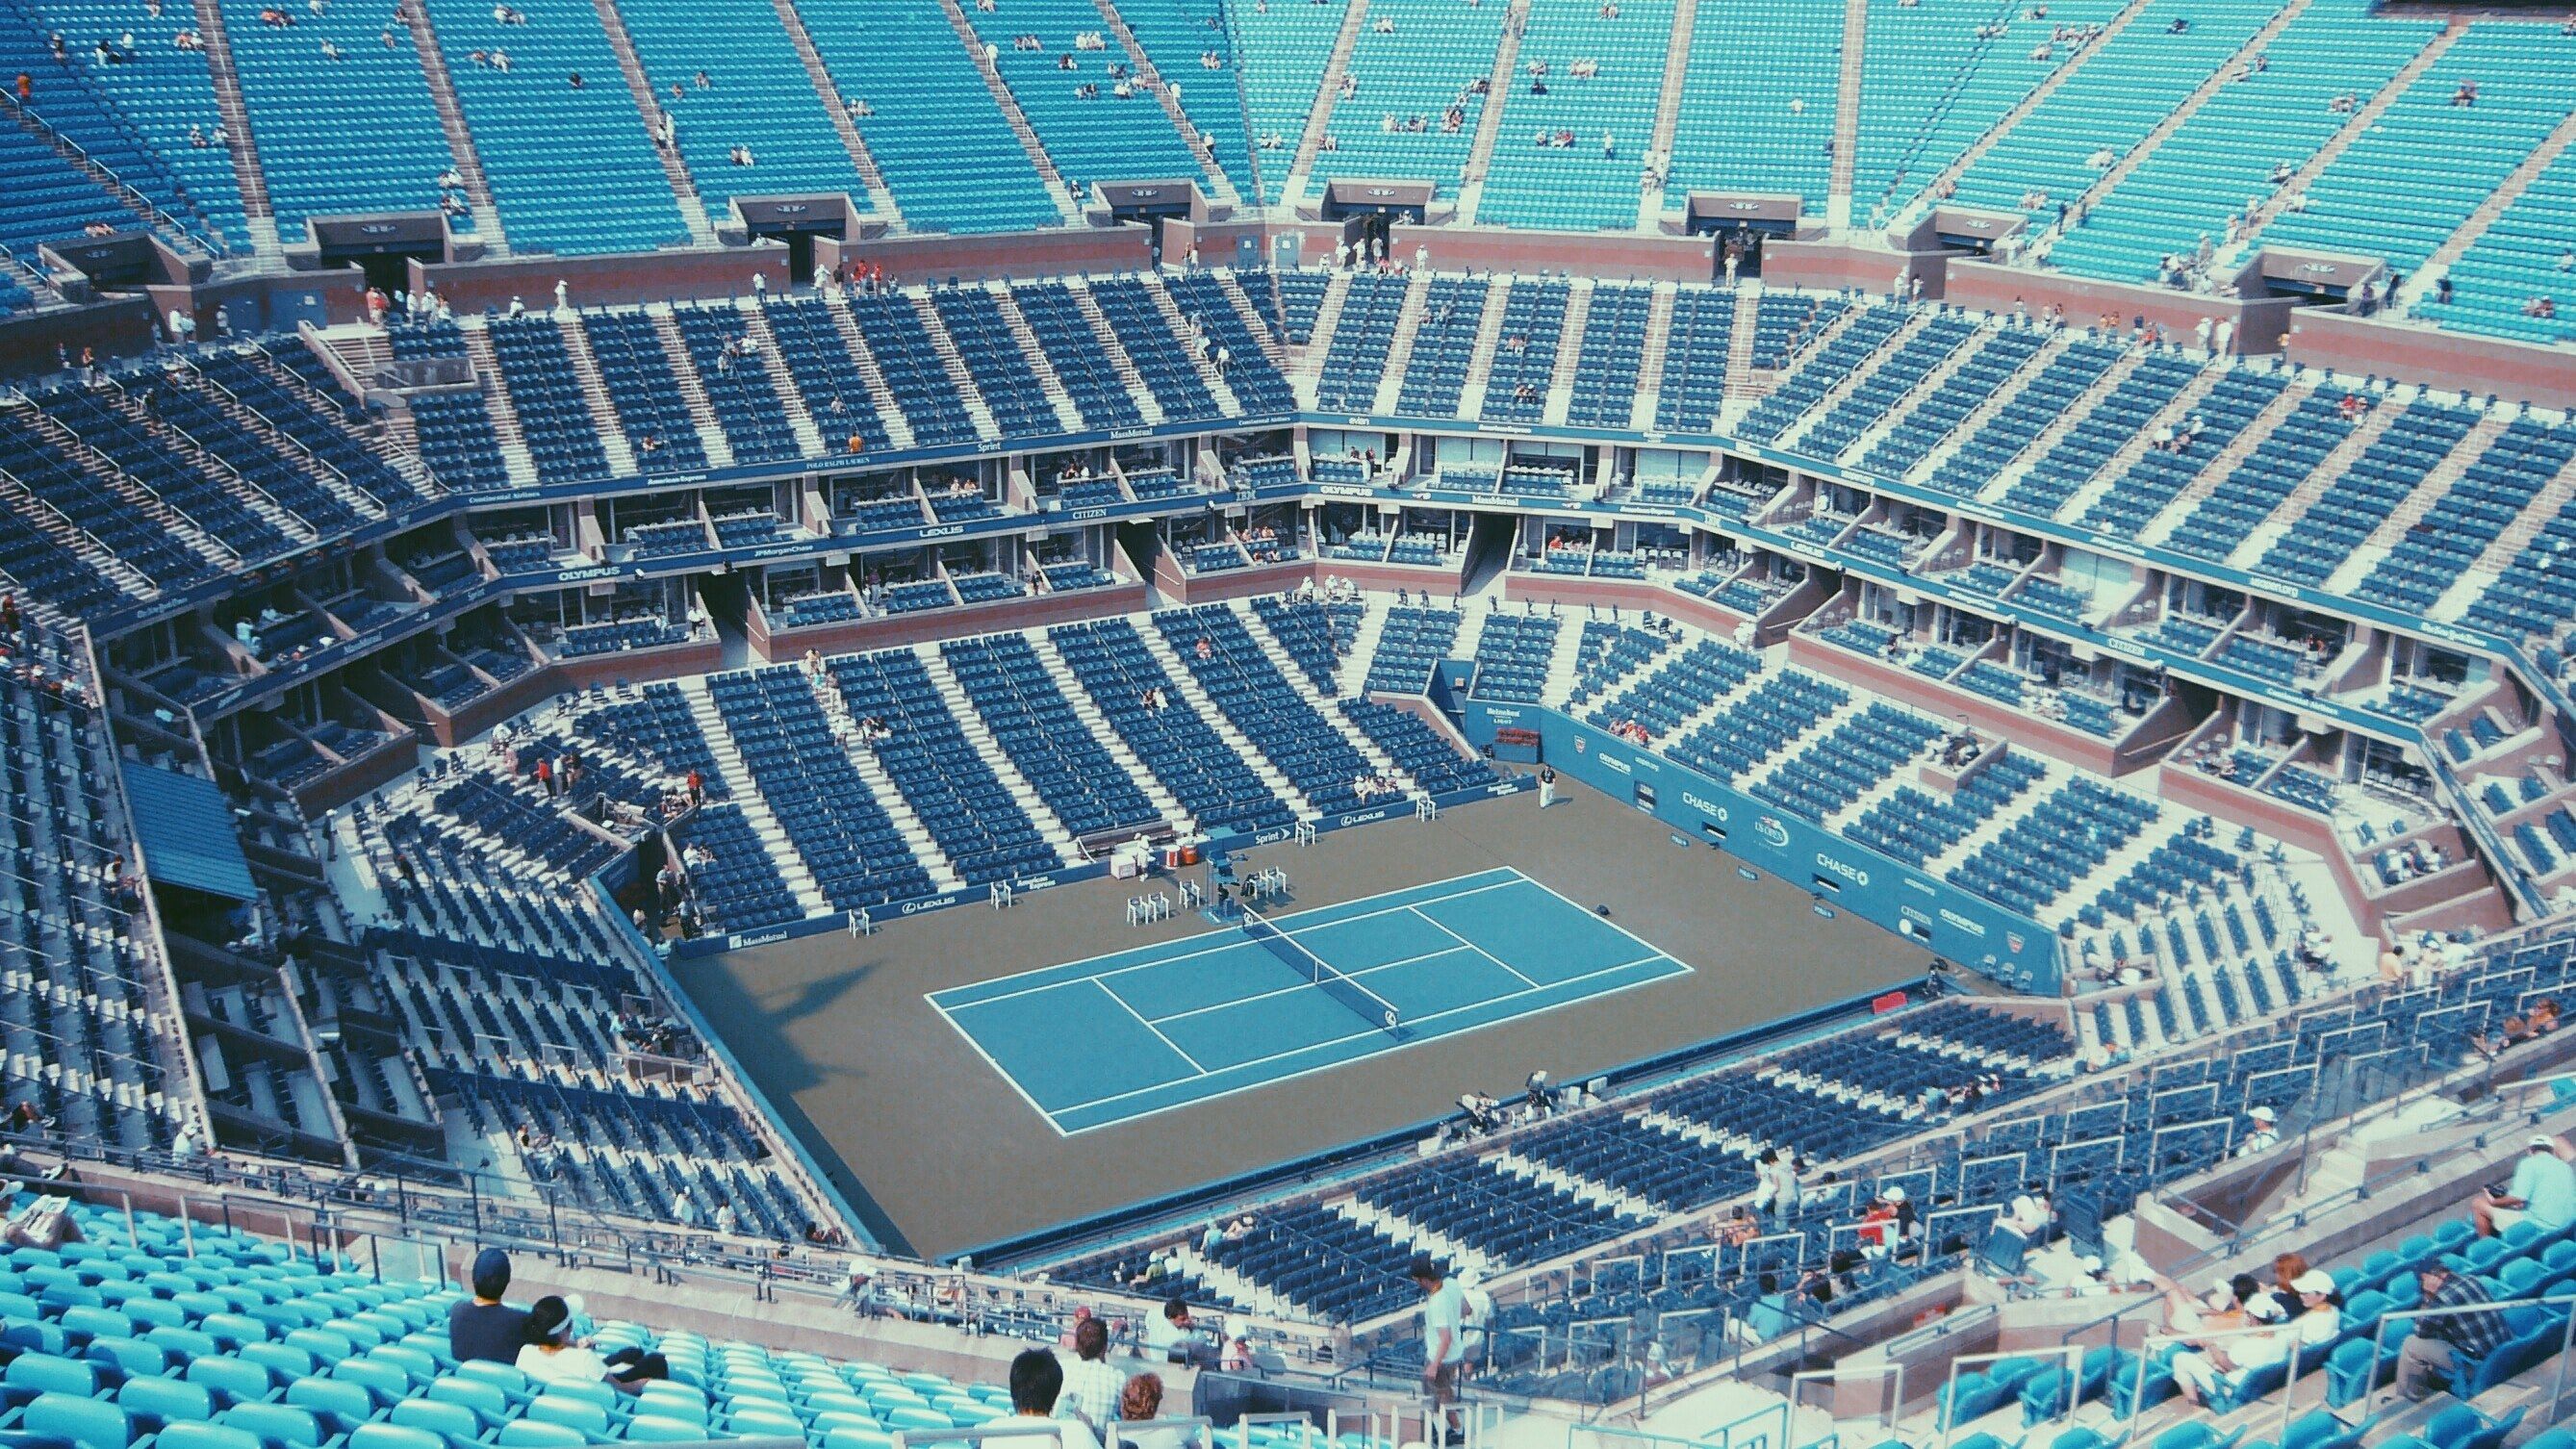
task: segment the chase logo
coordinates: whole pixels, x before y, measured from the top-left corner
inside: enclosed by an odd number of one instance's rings
[[[1816,865],[1828,872],[1843,879],[1856,886],[1865,887],[1869,885],[1869,877],[1866,871],[1820,852],[1815,858]]]
[[[1729,820],[1728,810],[1686,790],[1681,797],[1684,804],[1706,814],[1719,823],[1725,823]]]
[[[1776,848],[1786,849],[1791,844],[1791,837],[1786,827],[1776,817],[1765,815],[1758,818],[1754,827],[1756,834],[1763,840]]]

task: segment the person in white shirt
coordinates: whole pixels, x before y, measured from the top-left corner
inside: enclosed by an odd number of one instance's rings
[[[1053,1410],[1055,1418],[1078,1420],[1104,1437],[1118,1418],[1128,1376],[1108,1362],[1109,1337],[1106,1325],[1098,1317],[1083,1317],[1072,1331],[1073,1363],[1061,1366],[1062,1386]]]
[[[1190,1363],[1193,1348],[1202,1340],[1186,1301],[1178,1296],[1167,1300],[1160,1315],[1147,1321],[1144,1328],[1144,1342],[1148,1357],[1176,1363]]]
[[[2258,1105],[2248,1112],[2252,1125],[2233,1155],[2238,1158],[2251,1157],[2277,1146],[2280,1141],[2276,1115],[2271,1107]]]
[[[1080,1418],[1055,1418],[1055,1408],[1064,1384],[1063,1369],[1051,1349],[1035,1348],[1021,1352],[1012,1362],[1008,1378],[1013,1414],[990,1421],[987,1427],[1039,1426],[1053,1427],[1060,1437],[1061,1449],[1101,1449],[1101,1441]]]
[[[526,1325],[527,1343],[516,1356],[515,1366],[533,1381],[570,1387],[604,1382],[627,1395],[641,1394],[644,1382],[669,1378],[669,1367],[663,1355],[626,1346],[605,1357],[573,1337],[571,1307],[559,1296],[548,1295],[531,1307]]]
[[[1468,1268],[1457,1275],[1457,1286],[1463,1298],[1461,1378],[1472,1378],[1486,1360],[1495,1306],[1492,1294],[1481,1286],[1480,1275]]]
[[[1453,1435],[1461,1431],[1461,1422],[1455,1410],[1457,1384],[1466,1348],[1466,1296],[1458,1284],[1448,1280],[1442,1267],[1427,1254],[1417,1254],[1409,1266],[1408,1275],[1426,1295],[1423,1322],[1424,1369],[1422,1377],[1425,1393],[1436,1411],[1446,1411],[1447,1429]]]

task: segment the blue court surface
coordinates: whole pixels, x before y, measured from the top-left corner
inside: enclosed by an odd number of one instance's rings
[[[927,998],[1060,1134],[1072,1135],[1690,972],[1690,967],[1524,875],[1507,867],[1272,919],[1289,939],[1397,1010],[1400,1025],[1392,1032],[1347,989],[1320,988],[1285,952],[1234,928],[934,993]]]

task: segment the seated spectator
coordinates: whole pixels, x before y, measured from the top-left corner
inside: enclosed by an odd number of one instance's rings
[[[1009,1388],[1013,1412],[1009,1416],[991,1421],[993,1427],[1042,1426],[1054,1428],[1061,1436],[1061,1449],[1100,1449],[1100,1441],[1080,1418],[1055,1418],[1054,1413],[1063,1385],[1063,1369],[1051,1350],[1032,1347],[1013,1359],[1009,1374]]]
[[[2528,1222],[2544,1232],[2553,1231],[2576,1219],[2576,1170],[2557,1155],[2555,1138],[2545,1134],[2533,1135],[2504,1192],[2485,1191],[2471,1205],[2479,1236],[2491,1236],[2517,1223]]]
[[[511,1281],[511,1263],[506,1253],[497,1248],[485,1248],[475,1257],[471,1274],[472,1299],[452,1304],[447,1318],[451,1355],[460,1363],[478,1361],[513,1363],[526,1340],[527,1311],[507,1306],[501,1301]]]
[[[2464,1359],[2471,1363],[2491,1353],[2511,1332],[2504,1313],[2466,1312],[2413,1320],[2412,1331],[2401,1345],[2396,1374],[2398,1391],[2411,1401],[2422,1401],[2441,1382],[2455,1379]],[[2475,1309],[2494,1301],[2474,1274],[2457,1274],[2436,1259],[2419,1273],[2421,1309]]]
[[[604,1357],[583,1343],[574,1342],[571,1310],[563,1298],[550,1295],[539,1300],[527,1314],[526,1343],[515,1358],[515,1366],[531,1379],[544,1383],[572,1387],[604,1382],[622,1394],[639,1395],[645,1381],[669,1379],[669,1366],[662,1355],[625,1346]]]

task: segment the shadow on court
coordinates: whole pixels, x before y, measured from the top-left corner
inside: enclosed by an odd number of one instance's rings
[[[1578,786],[1542,813],[1532,793],[1455,809],[1435,822],[1395,821],[1327,835],[1307,850],[1280,844],[1236,857],[1245,869],[1277,864],[1291,877],[1294,912],[1510,865],[1585,907],[1608,904],[1617,923],[1695,971],[1072,1137],[1061,1136],[927,1001],[928,993],[1217,930],[1192,913],[1142,928],[1124,923],[1129,882],[1097,881],[1036,893],[1008,911],[973,905],[891,924],[864,941],[836,932],[679,964],[679,978],[744,1065],[878,1231],[921,1253],[941,1254],[1178,1192],[1423,1121],[1447,1111],[1462,1090],[1511,1090],[1535,1067],[1569,1081],[1920,975],[1924,951],[1847,915],[1819,918],[1806,891],[1779,879],[1742,880],[1734,859],[1701,845],[1675,845],[1669,828],[1623,804]],[[1112,1049],[1060,1028],[1044,1042],[1062,1074],[1115,1076]]]

